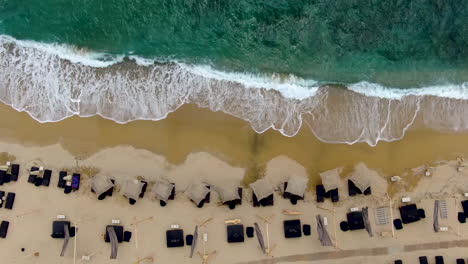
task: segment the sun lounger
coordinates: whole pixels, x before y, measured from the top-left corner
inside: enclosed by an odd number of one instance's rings
[[[43,176],[42,184],[43,186],[47,186],[47,188],[50,184],[50,183],[52,172],[51,170],[45,170]]]
[[[332,189],[330,192],[330,197],[333,203],[335,203],[339,201],[339,192],[337,187],[336,189]]]
[[[31,172],[28,178],[28,183],[30,183],[34,184],[36,180],[37,176],[38,175],[32,174],[32,173],[39,170],[39,168],[37,167],[32,166],[30,172]]]
[[[144,198],[144,195],[147,189],[148,183],[145,181],[140,181],[144,184],[143,185],[141,192],[139,196],[140,198]]]
[[[435,259],[435,263],[438,264],[444,264],[444,260],[443,256],[436,256]]]
[[[71,186],[73,191],[75,191],[79,190],[80,184],[80,174],[76,173],[75,172],[72,176],[72,184]]]
[[[426,256],[420,256],[419,259],[419,263],[422,264],[428,264],[428,260]]]
[[[8,231],[9,226],[9,222],[7,221],[2,221],[0,225],[0,238],[6,238]]]
[[[316,201],[319,203],[324,202],[325,196],[325,190],[323,185],[317,185],[316,188],[316,197],[317,195]]]
[[[175,183],[171,183],[174,185],[174,187],[171,192],[171,194],[168,199],[169,200],[174,200],[175,199]]]
[[[5,203],[5,207],[6,209],[10,209],[10,211],[13,207],[15,199],[16,194],[11,192],[7,194],[7,197]]]
[[[66,182],[67,181],[63,178],[67,176],[67,172],[65,171],[60,171],[59,173],[59,177],[57,187],[60,188],[65,188]]]
[[[4,191],[0,191],[0,208],[2,208],[4,203],[4,200],[3,200],[5,193]]]
[[[18,164],[12,164],[11,167],[10,171],[11,179],[12,181],[16,181],[18,180],[20,165]]]
[[[0,185],[3,185],[5,183],[6,173],[5,171],[1,170],[0,171]]]
[[[401,260],[396,260],[395,259],[394,264],[403,264],[403,261]]]
[[[456,264],[465,264],[465,260],[463,258],[459,258],[456,260]]]

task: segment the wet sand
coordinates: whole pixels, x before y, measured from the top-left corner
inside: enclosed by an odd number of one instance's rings
[[[318,183],[318,172],[339,167],[345,167],[345,175],[357,162],[362,162],[386,176],[412,174],[410,169],[439,160],[446,160],[465,155],[468,150],[468,133],[440,133],[425,129],[415,129],[408,131],[403,140],[392,142],[381,142],[375,148],[362,143],[352,145],[323,143],[316,138],[307,127],[303,127],[297,136],[289,138],[276,131],[270,130],[262,134],[255,133],[247,122],[220,112],[215,112],[192,105],[185,105],[162,121],[135,121],[122,125],[100,117],[81,118],[74,117],[55,123],[38,123],[26,113],[19,113],[5,105],[0,105],[0,114],[2,118],[0,125],[0,140],[30,146],[44,146],[58,143],[75,156],[85,158],[101,149],[122,145],[130,145],[138,149],[144,149],[163,156],[173,164],[181,164],[190,153],[202,151],[210,153],[234,166],[247,168],[246,183],[251,181],[264,173],[265,164],[272,159],[281,155],[287,156],[305,167],[313,183]]]

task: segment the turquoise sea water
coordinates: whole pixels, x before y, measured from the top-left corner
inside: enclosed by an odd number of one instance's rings
[[[468,0],[161,0],[0,0],[0,101],[20,111],[26,111],[39,122],[56,122],[75,115],[83,117],[98,115],[122,123],[138,120],[161,120],[186,103],[227,113],[247,121],[258,134],[273,128],[286,136],[294,136],[306,124],[321,141],[351,144],[363,141],[373,146],[380,141],[400,140],[407,130],[417,125],[441,131],[468,131]],[[329,83],[341,83],[340,87],[323,85]],[[125,56],[136,61],[124,60]]]
[[[351,83],[361,81],[377,82],[393,87],[419,87],[435,84],[467,82],[468,62],[468,0],[388,0],[343,0],[339,1],[319,0],[80,0],[0,0],[0,33],[22,39],[42,42],[71,44],[83,48],[111,54],[137,55],[148,58],[173,59],[195,64],[208,64],[220,70],[242,72],[292,74],[305,79]]]

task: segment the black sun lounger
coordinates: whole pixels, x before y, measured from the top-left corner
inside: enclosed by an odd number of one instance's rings
[[[4,185],[2,184],[6,183],[6,172],[2,170],[0,170],[0,185]]]
[[[181,229],[173,229],[171,230],[167,230],[166,233],[166,243],[168,248],[181,247],[185,246],[184,245],[184,237],[183,230]]]
[[[47,186],[47,188],[50,184],[50,183],[52,172],[51,170],[45,170],[44,173],[42,183],[43,186]]]
[[[30,172],[31,172],[28,178],[28,183],[30,183],[34,184],[36,180],[37,176],[38,175],[32,175],[31,173],[39,170],[39,168],[37,167],[32,166]]]
[[[285,220],[283,224],[284,224],[284,232],[285,238],[295,238],[302,237],[302,232],[301,221],[299,220]]]
[[[60,188],[64,188],[66,184],[66,180],[64,180],[64,176],[65,177],[67,176],[67,172],[65,171],[60,171],[59,173],[59,177],[57,187]]]
[[[465,260],[463,258],[460,258],[456,259],[456,264],[465,264]]]
[[[123,241],[124,235],[124,230],[123,226],[115,225],[110,225],[106,226],[106,229],[105,242],[110,243],[110,239],[109,234],[107,230],[108,227],[113,227],[117,237],[118,243],[121,243]]]
[[[10,209],[10,211],[13,207],[15,199],[16,194],[11,192],[7,194],[7,197],[5,203],[5,207],[6,209]]]
[[[317,185],[316,188],[316,201],[319,203],[324,202],[325,196],[325,189],[323,185]]]
[[[428,264],[428,260],[426,256],[420,256],[419,259],[419,263],[422,264]]]
[[[13,164],[12,163],[10,172],[11,178],[12,181],[16,181],[18,180],[20,165],[18,164]]]
[[[5,192],[4,191],[0,191],[0,208],[2,208],[4,203],[3,198],[5,194]]]
[[[227,228],[227,242],[230,243],[237,243],[244,242],[244,226],[241,224],[236,224],[234,225],[228,225]]]
[[[7,221],[2,221],[0,225],[0,238],[6,238],[8,231],[9,226],[9,222]]]
[[[438,264],[444,264],[444,260],[443,256],[436,256],[435,259],[435,263]]]

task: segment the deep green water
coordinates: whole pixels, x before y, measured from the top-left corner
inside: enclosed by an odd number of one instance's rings
[[[219,69],[245,72],[290,73],[304,78],[328,81],[353,82],[364,80],[380,82],[389,85],[401,76],[404,84],[420,86],[435,83],[460,83],[468,80],[468,0],[343,0],[339,1],[321,0],[72,0],[0,0],[0,33],[20,39],[72,44],[81,47],[113,54],[133,54],[150,58],[175,59],[198,64],[211,64]]]

